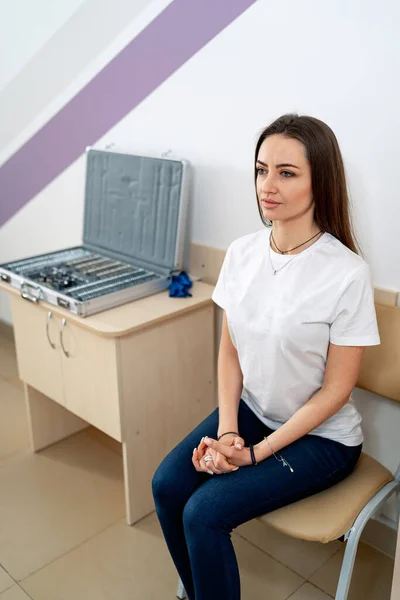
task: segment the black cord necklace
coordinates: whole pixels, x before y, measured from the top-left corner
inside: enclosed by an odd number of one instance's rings
[[[286,251],[283,251],[278,248],[276,243],[274,239],[272,231],[271,232],[271,237],[276,248],[281,254],[285,254],[294,250],[298,248],[307,243],[313,239],[318,235],[321,233],[323,233],[321,229],[320,231],[311,238],[303,243],[293,248]]]

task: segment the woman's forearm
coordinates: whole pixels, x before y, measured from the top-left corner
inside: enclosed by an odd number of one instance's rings
[[[339,397],[327,390],[321,389],[285,423],[268,437],[270,444],[265,440],[254,446],[257,460],[263,460],[271,455],[271,446],[275,453],[313,430],[339,411],[346,403],[349,399]]]
[[[237,352],[228,352],[221,348],[218,357],[218,393],[219,421],[218,436],[227,431],[238,431],[238,407],[242,391],[243,377],[238,358]]]

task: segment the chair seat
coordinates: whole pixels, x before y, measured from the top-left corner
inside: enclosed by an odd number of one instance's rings
[[[362,453],[354,470],[349,476],[339,483],[324,491],[276,510],[260,517],[261,521],[290,536],[306,540],[326,543],[338,539],[350,529],[362,509],[375,494],[389,482],[393,481],[393,475],[377,461],[366,454]]]

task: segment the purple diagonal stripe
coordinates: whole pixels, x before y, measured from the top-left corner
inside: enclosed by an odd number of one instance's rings
[[[83,153],[86,147],[93,144],[124,117],[172,74],[221,31],[253,4],[257,0],[174,0],[61,110],[10,158],[0,169],[0,226],[10,218]]]

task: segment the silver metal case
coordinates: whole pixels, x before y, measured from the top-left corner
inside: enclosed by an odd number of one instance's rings
[[[189,165],[188,161],[90,149],[87,153],[83,240],[82,246],[70,248],[0,265],[0,279],[20,291],[22,297],[36,303],[42,300],[54,305],[61,306],[78,315],[84,317],[163,290],[169,286],[168,276],[173,269],[182,269],[189,195]]]

